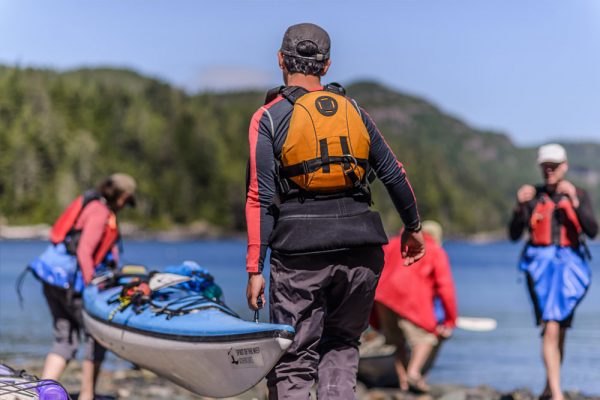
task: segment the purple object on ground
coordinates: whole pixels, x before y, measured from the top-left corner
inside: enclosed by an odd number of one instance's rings
[[[0,364],[0,376],[13,376],[15,375],[15,371],[11,368],[3,364]]]
[[[3,395],[16,394],[19,392],[29,392],[31,397],[36,391],[40,400],[70,400],[68,393],[58,382],[51,380],[39,380],[37,377],[27,374],[23,371],[17,371],[3,364],[0,364],[0,398]]]
[[[43,380],[36,383],[36,389],[39,395],[39,400],[69,400],[68,394],[64,388],[54,381],[48,380]]]

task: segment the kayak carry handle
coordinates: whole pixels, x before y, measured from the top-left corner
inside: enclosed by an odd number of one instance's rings
[[[255,310],[254,317],[254,322],[258,324],[259,322],[259,311],[263,306],[262,298],[259,296],[257,299],[257,304],[258,308],[259,309]]]

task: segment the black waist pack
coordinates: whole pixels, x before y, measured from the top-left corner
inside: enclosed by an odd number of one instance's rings
[[[343,214],[316,214],[310,213],[286,215],[285,210],[280,213],[270,238],[270,246],[272,250],[285,254],[290,254],[322,252],[369,246],[381,246],[389,242],[378,213],[367,209],[357,213]]]

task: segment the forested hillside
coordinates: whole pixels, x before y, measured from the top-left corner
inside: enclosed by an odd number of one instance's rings
[[[190,95],[165,83],[125,70],[89,69],[58,73],[53,71],[0,67],[0,218],[10,224],[51,223],[65,205],[83,189],[95,185],[100,178],[115,171],[125,171],[136,177],[140,187],[138,208],[125,214],[125,218],[148,228],[167,228],[171,225],[205,221],[229,231],[244,230],[245,174],[247,155],[247,129],[251,115],[261,104],[265,94],[255,92]],[[441,220],[455,235],[501,229],[508,217],[516,188],[522,183],[540,181],[535,164],[535,149],[516,148],[507,136],[473,129],[421,99],[404,95],[374,83],[358,83],[348,87],[349,93],[370,113],[406,168],[418,198],[422,216]],[[600,144],[568,144],[572,176],[595,194],[596,207],[600,202]],[[376,207],[382,212],[388,229],[397,229],[400,223],[380,183],[374,186]]]

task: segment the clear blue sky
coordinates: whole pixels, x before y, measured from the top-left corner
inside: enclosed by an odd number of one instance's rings
[[[237,1],[225,0],[203,1],[139,0],[65,1],[0,0],[0,63],[68,69],[83,66],[117,66],[133,68],[190,90],[244,87],[267,87],[279,84],[280,75],[274,58],[286,26],[300,22],[315,22],[328,30],[332,39],[332,67],[326,79],[347,84],[360,78],[372,78],[409,93],[424,97],[448,112],[477,127],[507,132],[517,143],[539,143],[557,138],[600,140],[600,0],[503,0],[289,1]]]

